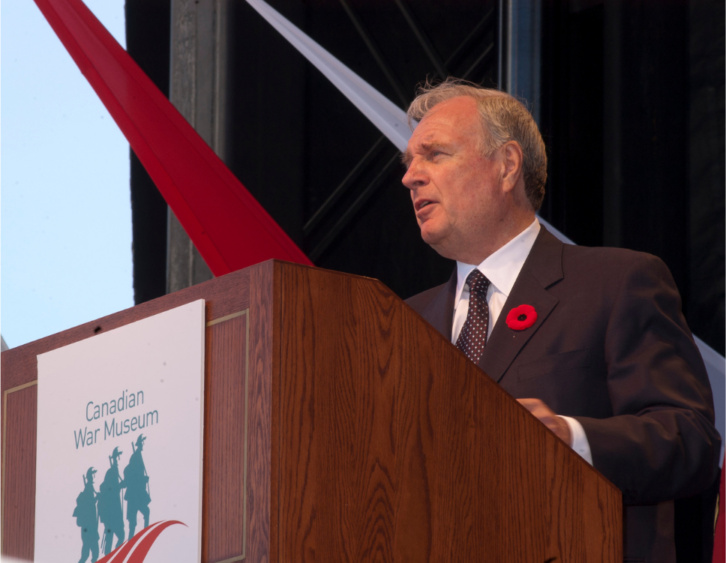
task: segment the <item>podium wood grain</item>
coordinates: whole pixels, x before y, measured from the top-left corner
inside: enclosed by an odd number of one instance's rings
[[[200,298],[207,299],[203,561],[338,562],[379,561],[533,561],[622,561],[621,494],[380,283],[356,276],[269,261],[13,350],[3,353],[3,554],[32,557],[35,460],[35,355]]]
[[[279,561],[615,561],[621,559],[619,492],[592,469],[383,286],[370,280],[341,275],[333,284],[330,273],[311,269],[285,269],[282,275],[280,403],[279,445],[280,469],[278,513]]]

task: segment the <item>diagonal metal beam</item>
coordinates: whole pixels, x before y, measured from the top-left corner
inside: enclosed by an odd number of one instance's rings
[[[381,136],[377,140],[326,200],[320,205],[316,211],[303,227],[303,232],[306,237],[311,235],[328,213],[332,212],[335,206],[338,202],[355,183],[367,167],[370,161],[374,158],[379,155],[381,151],[389,145],[389,141],[385,136]]]
[[[394,90],[402,105],[406,105],[408,100],[399,82],[370,36],[365,29],[360,20],[353,11],[346,0],[339,0],[344,10],[353,24],[356,30],[368,49],[379,68],[384,75],[391,86]]]
[[[355,183],[385,145],[385,138],[381,136],[358,162],[332,193],[317,209],[311,218],[305,224],[303,229],[305,237],[310,237],[319,226],[324,223],[327,217],[335,213],[337,204],[352,188],[361,189]],[[487,25],[491,25],[495,10],[489,9],[471,32],[463,40],[444,65],[436,55],[429,40],[418,28],[413,17],[399,0],[395,0],[425,51],[431,50],[430,59],[443,70],[442,75],[446,75],[445,67],[456,60],[465,51],[472,48],[486,31]],[[351,213],[346,212],[336,217],[332,227],[337,235],[347,225],[344,221],[351,220],[380,185],[374,182],[365,187],[353,203]],[[469,68],[463,73],[462,78],[468,78],[481,63],[494,52],[494,45],[490,44],[486,48]],[[313,261],[324,252],[334,239],[326,235],[310,252]],[[365,32],[360,24],[355,26],[366,42]],[[355,24],[357,20],[348,7],[349,15]],[[345,0],[340,3],[347,7]]]
[[[446,66],[436,52],[428,36],[423,32],[411,13],[404,3],[400,0],[395,0],[395,2],[409,26],[411,30],[421,46],[426,56],[436,70],[437,73],[440,78],[445,78],[448,74]]]
[[[446,60],[445,64],[448,67],[455,63],[459,57],[463,56],[464,52],[473,48],[472,46],[485,32],[487,25],[491,25],[490,21],[495,15],[495,9],[491,8],[482,18],[472,30],[462,41],[457,48]]]
[[[358,196],[353,202],[339,217],[327,231],[324,237],[309,252],[311,259],[315,261],[319,259],[337,239],[338,235],[347,227],[354,217],[365,205],[372,196],[373,196],[396,166],[400,166],[400,156],[396,154],[388,160],[384,166],[380,168],[378,172],[371,182],[360,192]]]
[[[490,44],[477,58],[467,69],[463,74],[462,78],[469,79],[473,73],[481,64],[485,59],[493,54],[494,46]]]

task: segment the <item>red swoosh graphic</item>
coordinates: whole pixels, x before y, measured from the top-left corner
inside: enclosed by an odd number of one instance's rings
[[[172,525],[179,524],[186,526],[183,522],[174,520],[163,521],[152,524],[138,533],[132,538],[110,553],[97,561],[97,563],[143,563],[148,552],[160,534],[167,528]]]
[[[218,276],[273,258],[312,265],[310,261],[227,167],[97,19],[81,0],[35,0],[37,5],[128,140],[135,153],[214,274]]]

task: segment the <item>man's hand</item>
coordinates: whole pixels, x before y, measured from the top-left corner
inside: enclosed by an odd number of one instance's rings
[[[569,446],[572,446],[572,438],[569,426],[566,422],[549,408],[543,401],[533,398],[526,398],[524,399],[517,399],[517,401]]]

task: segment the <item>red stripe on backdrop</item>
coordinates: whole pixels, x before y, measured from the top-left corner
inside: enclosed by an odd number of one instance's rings
[[[34,0],[129,142],[132,148],[215,276],[218,276],[272,258],[307,264],[311,262],[244,187],[97,19],[81,0]]]

